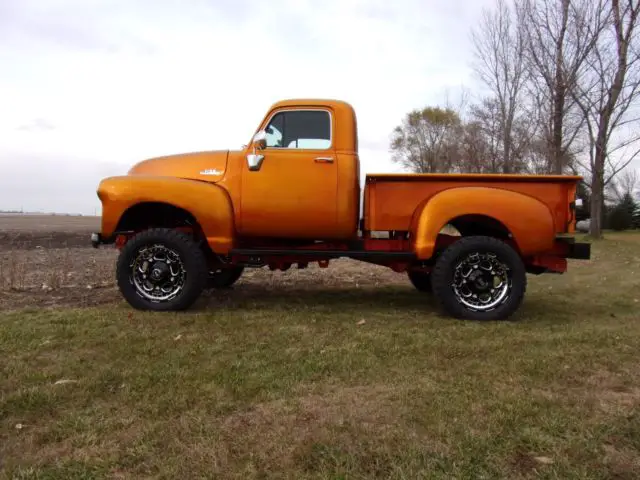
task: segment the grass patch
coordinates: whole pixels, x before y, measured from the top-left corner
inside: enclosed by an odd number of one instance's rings
[[[613,235],[594,243],[594,261],[571,263],[568,275],[530,277],[529,294],[514,321],[498,323],[461,322],[439,316],[429,298],[405,285],[371,286],[326,285],[318,287],[274,288],[254,283],[212,296],[196,311],[180,314],[135,313],[120,302],[107,308],[28,310],[0,314],[0,475],[9,478],[372,478],[639,478],[640,474],[640,284],[640,235]]]

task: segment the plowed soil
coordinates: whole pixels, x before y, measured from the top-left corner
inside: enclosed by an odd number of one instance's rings
[[[91,216],[39,215],[28,215],[0,214],[0,250],[11,249],[34,249],[39,247],[48,248],[83,247],[90,247],[90,232],[99,231],[100,225],[100,218]]]
[[[28,307],[83,307],[123,301],[115,284],[115,265],[118,251],[110,245],[96,249],[90,246],[89,236],[91,232],[99,230],[99,219],[95,217],[16,215],[0,215],[0,309],[12,310]],[[316,295],[321,289],[325,295],[367,287],[398,284],[409,285],[405,275],[397,274],[386,268],[348,260],[337,260],[326,270],[313,265],[304,270],[293,269],[286,272],[272,272],[267,269],[247,269],[233,289],[205,293],[199,304],[202,309],[213,308],[218,302],[243,304],[256,299],[277,295],[289,299]]]

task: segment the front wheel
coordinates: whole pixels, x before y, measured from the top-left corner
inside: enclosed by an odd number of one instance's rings
[[[195,302],[204,289],[207,279],[207,262],[203,251],[191,237],[177,230],[158,228],[141,232],[128,241],[121,251],[118,259],[116,271],[117,283],[122,294],[130,305],[139,310],[172,311],[187,309]]]
[[[526,289],[526,271],[520,255],[506,243],[493,237],[479,236],[462,237],[450,246],[437,258],[432,274],[433,290],[437,300],[447,313],[457,318],[476,320],[504,320],[511,316],[519,307],[522,302]]]

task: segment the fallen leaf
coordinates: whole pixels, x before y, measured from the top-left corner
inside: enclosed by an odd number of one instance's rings
[[[176,341],[180,340],[183,337],[181,336],[183,335],[179,334],[173,339]]]
[[[53,384],[56,385],[60,385],[72,383],[78,383],[78,381],[77,380],[67,379],[60,379]]]
[[[17,423],[15,426],[16,429],[19,430],[23,429],[24,427],[24,425],[20,423]]]
[[[553,464],[554,462],[552,458],[544,456],[537,456],[539,457],[534,457],[536,461],[542,464],[549,465],[549,464]]]
[[[366,320],[365,319],[361,319],[358,323],[357,321],[357,325],[361,326],[362,325],[366,324]]]

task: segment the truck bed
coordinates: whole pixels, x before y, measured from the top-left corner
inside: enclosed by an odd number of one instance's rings
[[[541,175],[475,174],[367,174],[365,182],[364,205],[364,229],[370,231],[408,231],[414,214],[419,206],[429,201],[431,197],[447,189],[463,187],[483,187],[514,191],[534,198],[545,204],[552,213],[557,233],[573,232],[575,228],[573,214],[569,206],[574,200],[579,176]],[[461,202],[466,201],[461,190]]]

